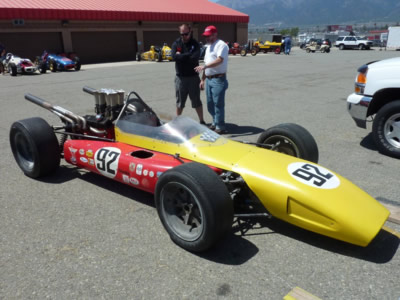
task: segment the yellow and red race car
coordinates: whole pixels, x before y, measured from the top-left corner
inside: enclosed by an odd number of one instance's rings
[[[10,140],[12,151],[18,165],[27,176],[35,178],[51,174],[59,167],[61,158],[73,165],[107,177],[139,189],[154,193],[157,211],[163,225],[173,241],[184,249],[196,252],[203,251],[213,246],[231,229],[234,218],[275,217],[305,229],[333,238],[357,245],[366,246],[374,239],[388,217],[389,211],[373,198],[340,175],[317,164],[318,158],[318,148],[311,134],[302,127],[294,124],[284,124],[273,127],[263,132],[255,143],[233,141],[219,135],[189,118],[180,116],[165,124],[136,93],[132,91],[125,99],[123,91],[107,90],[97,90],[85,87],[85,91],[95,96],[96,115],[82,117],[30,94],[25,95],[26,99],[51,111],[61,118],[63,125],[52,127],[42,118],[25,119],[13,123],[10,132]]]
[[[164,60],[171,61],[173,60],[171,49],[165,42],[162,48],[161,48],[151,45],[150,50],[142,53],[137,53],[137,61],[145,60],[150,61],[155,61],[160,62]]]

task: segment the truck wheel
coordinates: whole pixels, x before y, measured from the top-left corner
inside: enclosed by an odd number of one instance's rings
[[[365,50],[365,45],[363,44],[361,44],[358,46],[359,50]]]
[[[252,49],[251,51],[251,55],[254,56],[257,54],[257,50],[256,49]]]
[[[11,76],[17,76],[17,68],[15,64],[11,63],[9,64],[8,65],[8,72],[9,72]]]
[[[227,189],[225,185],[216,173],[206,166],[198,163],[185,163],[167,171],[161,175],[156,185],[155,198],[157,212],[164,227],[169,234],[171,239],[179,246],[189,251],[196,252],[205,251],[214,245],[231,229],[233,220],[233,204]]]
[[[307,130],[299,125],[291,123],[285,123],[270,128],[263,132],[258,138],[257,143],[265,145],[268,149],[296,157],[316,163],[318,163],[319,154],[318,147],[314,138]]]
[[[31,118],[18,121],[13,123],[10,130],[10,142],[13,155],[18,165],[26,175],[32,178],[36,178],[47,175],[57,170],[60,164],[60,150],[58,141],[53,130],[46,121],[40,118]]]
[[[339,47],[340,50],[344,50],[345,48],[343,44],[340,44]]]
[[[243,49],[240,51],[240,55],[242,56],[246,56],[247,54],[247,50]]]
[[[400,158],[400,100],[396,100],[398,101],[391,102],[383,106],[378,112],[375,117],[372,130],[374,140],[380,152],[389,156]]]

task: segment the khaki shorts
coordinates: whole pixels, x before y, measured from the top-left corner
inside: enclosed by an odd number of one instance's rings
[[[192,108],[196,108],[202,106],[200,98],[200,78],[196,75],[197,76],[182,77],[175,76],[176,104],[178,108],[184,108],[188,96],[188,94],[192,104]]]

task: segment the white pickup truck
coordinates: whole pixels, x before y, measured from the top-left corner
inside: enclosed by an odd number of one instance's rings
[[[348,48],[351,49],[368,50],[373,45],[372,41],[369,41],[364,38],[363,38],[356,36],[341,36],[336,40],[335,45],[337,48],[338,46],[340,50],[343,50]]]
[[[357,126],[366,129],[367,118],[371,117],[373,121],[372,131],[374,140],[380,152],[390,156],[400,158],[400,57],[396,57],[366,64],[359,68],[355,81],[355,92],[347,97],[347,107],[350,114],[356,123]]]

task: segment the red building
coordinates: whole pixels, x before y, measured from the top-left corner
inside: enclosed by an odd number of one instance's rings
[[[224,41],[246,43],[248,26],[249,16],[229,8],[204,0],[170,0],[166,1],[120,0],[92,0],[88,1],[68,0],[59,1],[49,0],[0,0],[0,42],[6,46],[8,51],[32,58],[40,54],[44,49],[57,52],[77,52],[83,63],[130,60],[134,59],[137,51],[147,49],[152,45],[161,45],[165,42],[170,45],[178,36],[177,26],[184,22],[192,25],[195,38],[201,41],[201,34],[206,26],[213,24],[218,28],[219,35]]]

